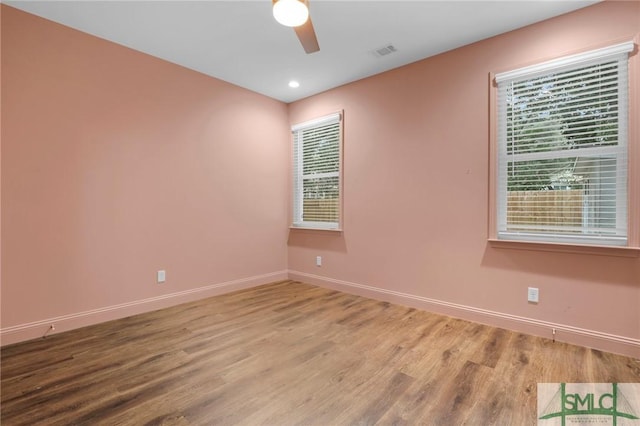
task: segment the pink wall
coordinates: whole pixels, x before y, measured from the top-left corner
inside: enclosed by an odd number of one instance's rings
[[[1,167],[2,227],[2,344],[42,335],[53,321],[58,331],[283,278],[287,276],[318,284],[550,337],[552,327],[558,330],[558,339],[640,356],[640,259],[634,258],[491,248],[487,243],[489,95],[488,73],[636,37],[640,27],[639,2],[607,2],[332,90],[287,106],[278,102],[188,70],[12,9],[2,5],[2,158]],[[345,113],[344,233],[288,231],[289,125],[342,109]],[[539,305],[526,303],[526,286],[540,287]],[[155,271],[166,268],[169,280],[163,285],[155,284]],[[315,267],[315,255],[323,255],[323,267]],[[637,97],[640,77],[636,72],[633,91]]]
[[[2,131],[1,133],[2,125],[2,86],[0,83],[0,201],[2,198],[2,184],[1,186],[2,178],[2,170],[1,163],[2,153],[1,155],[2,147]],[[1,283],[2,283],[1,276],[2,278],[2,244],[0,243],[0,326],[1,328],[2,305]],[[0,204],[0,242],[2,241],[2,214],[1,201]],[[2,56],[2,32],[0,26],[0,59]],[[0,24],[2,21],[2,12],[4,10],[0,4]],[[0,63],[0,82],[2,79],[2,68]],[[1,335],[0,337],[0,345],[1,343]]]
[[[288,147],[287,105],[189,70],[2,5],[2,344],[42,335],[51,321],[61,330],[134,313],[238,288],[286,278]],[[167,283],[156,284],[156,270],[167,270]]]
[[[489,73],[504,70],[582,50],[632,39],[640,31],[640,2],[607,2],[465,47],[293,103],[288,107],[291,125],[337,110],[344,109],[344,233],[289,231],[289,276],[318,284],[551,337],[551,328],[558,328],[558,339],[640,356],[640,259],[633,258],[493,248],[487,243],[488,193]],[[527,304],[527,286],[540,288],[540,304]],[[634,74],[634,98],[638,99],[639,74]],[[323,256],[323,267],[315,267],[316,255]]]

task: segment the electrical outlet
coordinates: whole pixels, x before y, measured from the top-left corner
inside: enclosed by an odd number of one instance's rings
[[[161,270],[157,271],[157,282],[160,283],[164,283],[166,280],[166,271],[164,270]]]
[[[537,288],[532,287],[528,287],[527,300],[532,303],[538,303],[539,301],[539,289]]]
[[[322,258],[321,256],[317,256],[316,259],[316,266],[320,267],[321,265],[322,267]]]

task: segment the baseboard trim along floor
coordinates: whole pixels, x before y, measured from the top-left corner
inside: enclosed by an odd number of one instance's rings
[[[288,279],[296,280],[357,295],[408,306],[432,312],[493,326],[530,334],[536,336],[549,338],[568,343],[633,357],[640,358],[640,339],[637,339],[545,321],[477,308],[438,300],[391,290],[383,289],[361,284],[293,270],[289,270]]]
[[[0,340],[3,346],[36,338],[51,334],[51,325],[56,326],[53,332],[57,333],[95,324],[168,307],[234,291],[253,287],[273,282],[287,279],[287,271],[279,271],[270,273],[237,279],[196,288],[162,295],[144,299],[50,318],[0,329]]]

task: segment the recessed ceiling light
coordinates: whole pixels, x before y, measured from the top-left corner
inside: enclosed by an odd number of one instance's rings
[[[288,85],[289,87],[294,88],[298,88],[300,85],[298,81],[293,80],[288,83]]]

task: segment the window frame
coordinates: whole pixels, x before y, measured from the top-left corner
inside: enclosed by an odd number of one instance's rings
[[[339,111],[328,114],[306,121],[291,125],[292,145],[292,184],[291,188],[292,200],[290,211],[291,216],[290,225],[290,229],[327,231],[334,231],[341,232],[343,221],[343,148],[344,134],[343,129],[344,115],[343,111]],[[334,222],[305,221],[302,219],[303,213],[303,199],[304,195],[302,189],[303,178],[302,173],[303,168],[302,161],[302,150],[296,148],[296,132],[306,130],[325,125],[335,121],[338,123],[338,151],[339,165],[337,174],[338,180],[338,220]],[[300,220],[296,220],[299,216]]]
[[[513,67],[503,72],[489,72],[489,195],[488,240],[495,248],[512,248],[530,250],[557,251],[626,256],[638,256],[640,252],[640,221],[638,217],[640,210],[640,197],[637,193],[640,188],[640,162],[636,157],[640,154],[638,138],[638,125],[635,119],[638,113],[638,90],[640,86],[640,78],[637,74],[638,65],[637,36],[630,42],[628,38],[622,43],[610,43],[599,49],[592,48],[569,55],[564,55],[548,60],[533,62],[527,66]],[[499,237],[499,203],[504,202],[499,191],[500,164],[498,160],[499,151],[498,88],[496,77],[503,79],[530,73],[534,70],[543,72],[548,69],[549,73],[556,72],[563,63],[578,67],[576,57],[582,58],[582,63],[603,56],[602,51],[614,51],[621,50],[627,52],[628,78],[628,101],[626,118],[627,138],[627,183],[626,206],[627,240],[625,245],[604,245],[598,242],[590,241],[569,240],[559,241],[555,239],[535,238],[522,238],[506,239]]]

